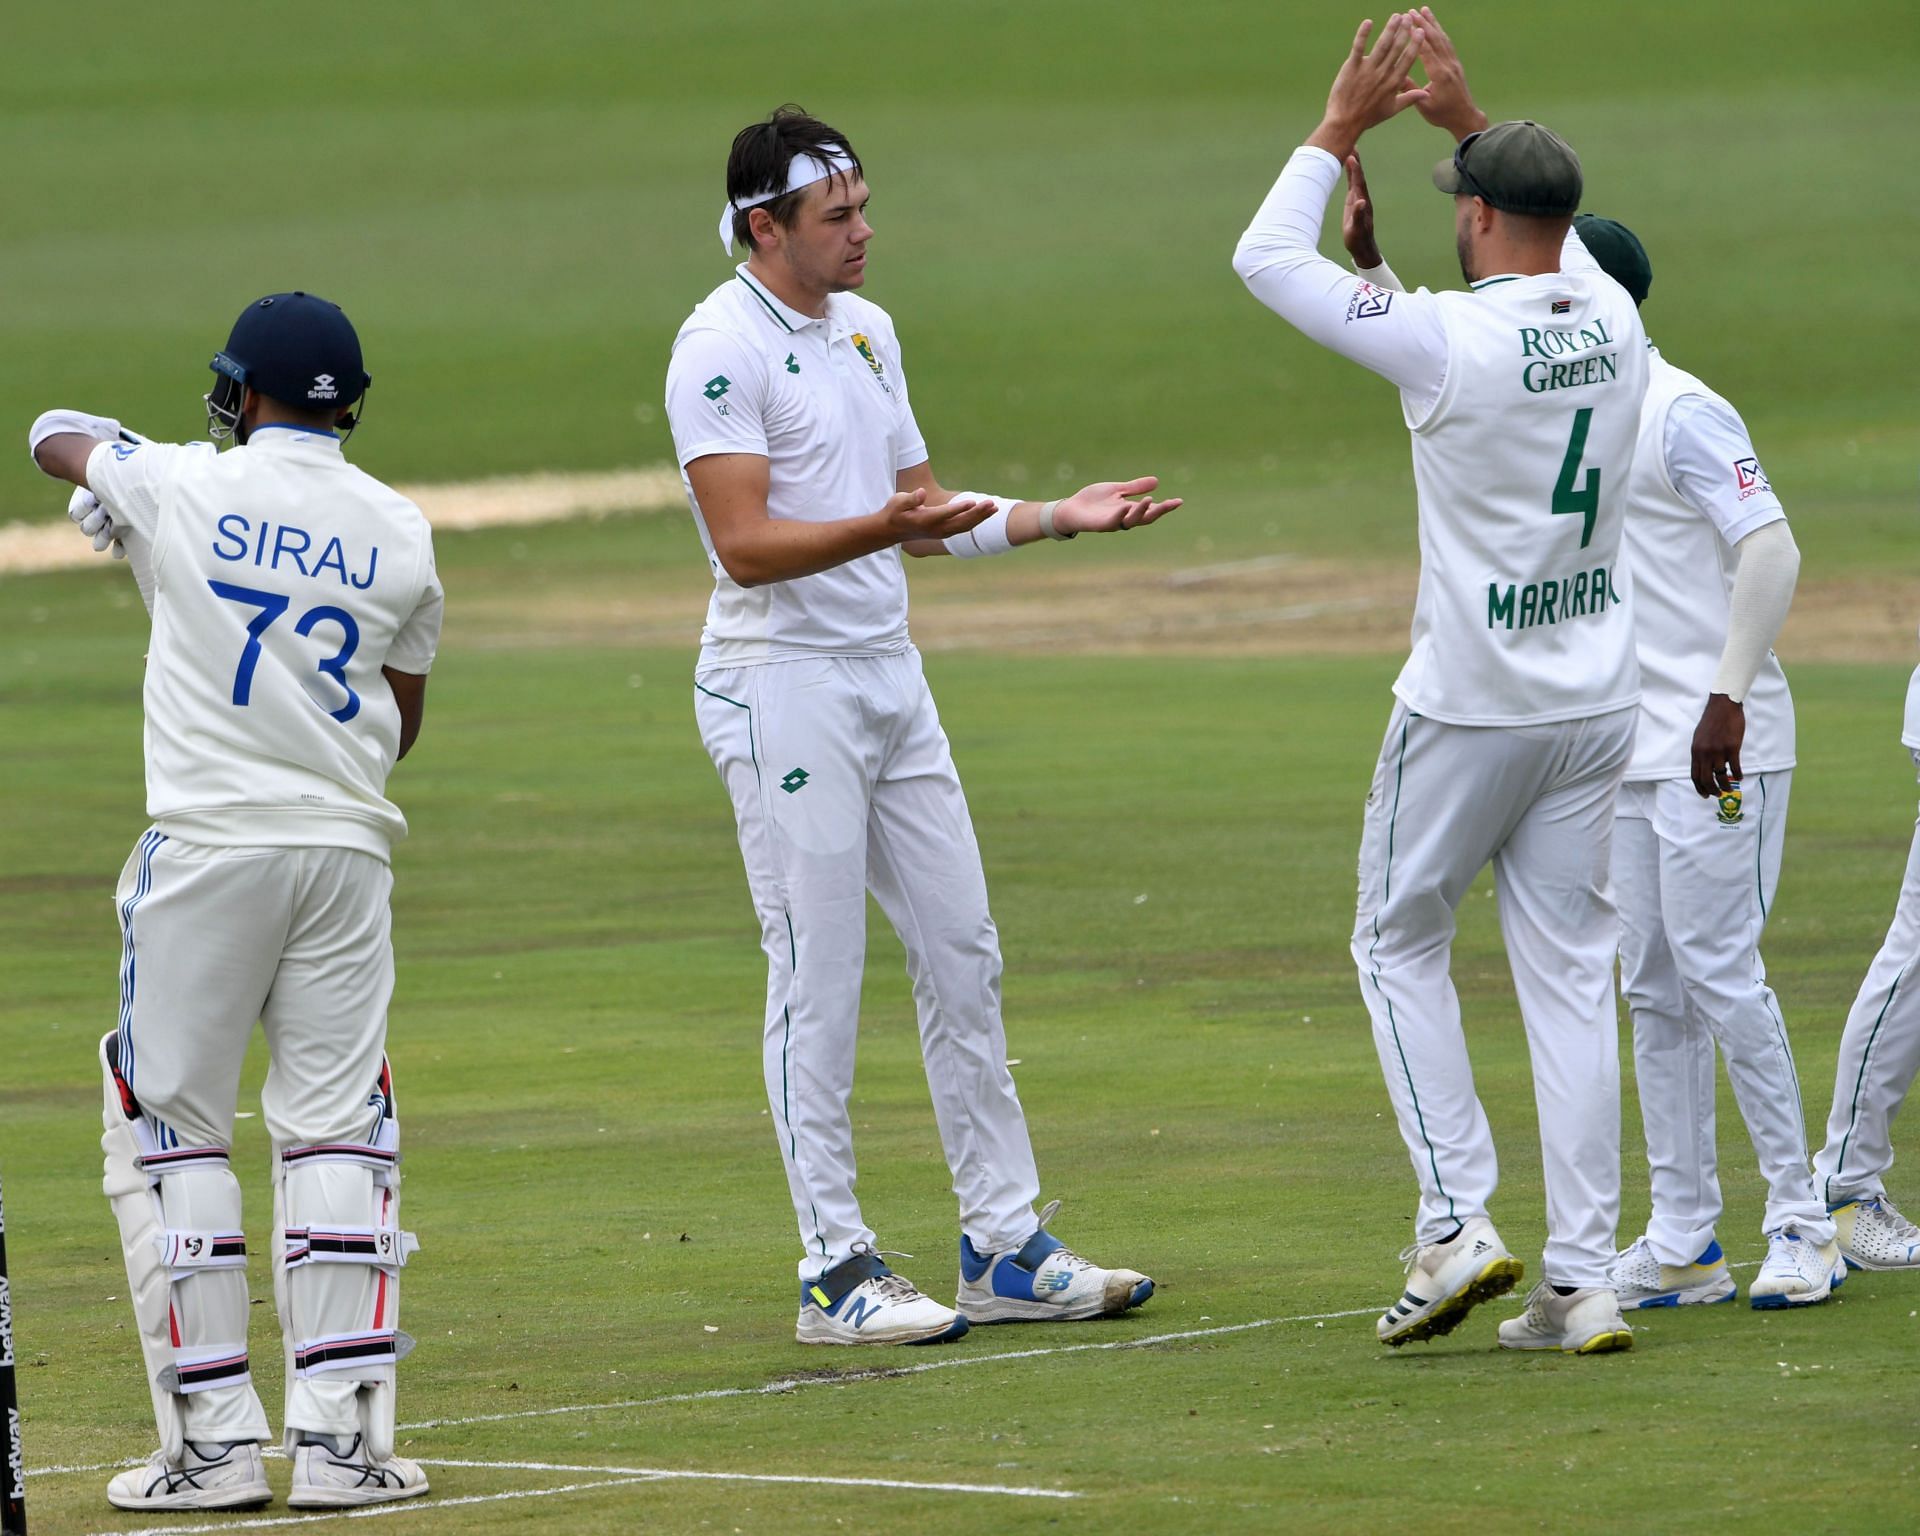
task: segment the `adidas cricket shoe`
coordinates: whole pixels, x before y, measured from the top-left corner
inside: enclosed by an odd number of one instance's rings
[[[1622,1310],[1729,1302],[1736,1299],[1738,1289],[1729,1271],[1721,1245],[1715,1240],[1690,1264],[1675,1266],[1664,1263],[1652,1250],[1645,1236],[1617,1255],[1608,1267],[1608,1277]]]
[[[1117,1315],[1143,1303],[1154,1293],[1154,1281],[1130,1269],[1104,1269],[1069,1249],[1046,1229],[1062,1204],[1056,1199],[1041,1210],[1039,1228],[1020,1246],[983,1256],[962,1234],[957,1306],[970,1322],[985,1324],[1027,1321],[1065,1321]]]
[[[1920,1268],[1920,1230],[1883,1195],[1863,1196],[1834,1207],[1830,1212],[1836,1228],[1836,1239],[1846,1263],[1854,1268],[1874,1271]]]
[[[875,1251],[863,1244],[852,1256],[801,1286],[801,1302],[795,1334],[801,1344],[851,1345],[938,1344],[956,1340],[968,1332],[969,1319],[926,1296],[904,1278],[892,1272]]]
[[[1750,1304],[1754,1309],[1775,1309],[1816,1304],[1823,1301],[1844,1282],[1847,1271],[1837,1240],[1818,1246],[1794,1231],[1770,1233],[1768,1254],[1749,1289]]]
[[[1453,1237],[1443,1242],[1412,1246],[1401,1253],[1407,1277],[1402,1296],[1380,1316],[1375,1327],[1380,1341],[1391,1347],[1450,1334],[1476,1305],[1509,1292],[1524,1275],[1524,1265],[1507,1251],[1488,1218],[1469,1219]]]
[[[1584,1287],[1562,1297],[1545,1280],[1533,1287],[1522,1315],[1500,1322],[1497,1339],[1501,1348],[1531,1351],[1552,1351],[1580,1355],[1630,1350],[1633,1342],[1632,1329],[1625,1323],[1615,1292],[1604,1287]]]
[[[429,1491],[428,1479],[417,1463],[398,1456],[375,1462],[368,1454],[361,1436],[355,1433],[341,1450],[342,1437],[303,1436],[295,1446],[292,1486],[287,1504],[294,1508],[337,1508],[381,1503],[423,1495]]]
[[[259,1445],[249,1440],[229,1444],[187,1441],[178,1464],[168,1462],[159,1450],[143,1466],[117,1474],[107,1484],[106,1497],[117,1508],[140,1511],[236,1508],[263,1505],[272,1499]]]

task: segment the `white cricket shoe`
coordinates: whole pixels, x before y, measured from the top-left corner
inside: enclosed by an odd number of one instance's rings
[[[1920,1268],[1920,1229],[1905,1217],[1884,1194],[1860,1197],[1834,1207],[1830,1212],[1836,1227],[1836,1240],[1847,1263],[1854,1268],[1875,1271]]]
[[[1817,1246],[1794,1230],[1769,1233],[1769,1250],[1759,1272],[1749,1288],[1750,1305],[1756,1309],[1774,1309],[1815,1304],[1826,1300],[1846,1279],[1846,1264],[1836,1240]]]
[[[1154,1293],[1154,1281],[1130,1269],[1104,1269],[1072,1251],[1046,1229],[1062,1204],[1055,1199],[1041,1210],[1038,1229],[1019,1246],[983,1255],[961,1234],[957,1309],[972,1323],[988,1324],[1025,1321],[1067,1321],[1117,1315],[1145,1302]]]
[[[1549,1350],[1581,1355],[1630,1350],[1633,1342],[1633,1331],[1624,1321],[1616,1294],[1611,1289],[1587,1286],[1562,1297],[1545,1280],[1534,1287],[1520,1316],[1502,1321],[1498,1329],[1498,1344],[1505,1349],[1540,1351]]]
[[[1376,1320],[1379,1340],[1391,1348],[1448,1334],[1463,1320],[1474,1306],[1509,1292],[1524,1275],[1524,1264],[1509,1253],[1488,1218],[1478,1217],[1466,1221],[1459,1232],[1446,1242],[1412,1246],[1399,1255],[1407,1267],[1404,1294]]]
[[[862,1245],[852,1256],[801,1287],[801,1303],[796,1325],[796,1339],[803,1344],[850,1345],[881,1344],[938,1344],[958,1339],[968,1331],[968,1319],[925,1295],[903,1277],[893,1273],[874,1250]]]
[[[162,1452],[157,1450],[144,1466],[116,1474],[107,1484],[106,1497],[113,1506],[129,1510],[225,1509],[266,1504],[271,1498],[259,1444],[247,1440],[228,1444],[187,1441],[179,1463],[169,1463]]]
[[[372,1461],[359,1434],[354,1435],[344,1452],[336,1449],[337,1439],[303,1438],[295,1446],[290,1508],[333,1508],[380,1503],[422,1495],[430,1491],[426,1475],[416,1462],[395,1456],[379,1462]]]
[[[1714,1239],[1690,1264],[1675,1266],[1660,1261],[1643,1235],[1610,1262],[1607,1274],[1622,1310],[1731,1302],[1737,1297],[1737,1287],[1729,1271],[1721,1245]]]

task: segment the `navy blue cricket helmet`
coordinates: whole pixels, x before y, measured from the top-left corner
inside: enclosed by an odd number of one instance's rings
[[[224,349],[215,354],[209,366],[219,377],[206,397],[210,435],[218,441],[240,430],[241,405],[245,387],[292,408],[318,411],[337,410],[336,422],[350,433],[358,418],[350,410],[370,386],[356,330],[338,305],[302,291],[268,295],[249,305],[236,320]]]

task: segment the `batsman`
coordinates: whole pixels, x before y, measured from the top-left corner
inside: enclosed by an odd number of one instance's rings
[[[209,433],[234,445],[151,443],[111,419],[63,409],[42,414],[29,435],[36,465],[77,486],[69,514],[129,562],[153,620],[144,686],[148,827],[126,863],[116,900],[122,944],[118,1028],[101,1040],[106,1190],[117,1220],[161,1445],[150,1461],[108,1483],[109,1502],[133,1510],[232,1508],[270,1499],[260,1448],[269,1426],[251,1381],[241,1188],[229,1164],[241,1064],[256,1020],[272,1051],[262,1104],[273,1146],[274,1284],[286,1355],[285,1439],[296,1507],[338,1508],[408,1497],[428,1488],[418,1465],[394,1456],[395,1366],[410,1342],[397,1326],[399,1276],[414,1241],[398,1224],[398,1120],[384,1041],[392,979],[389,851],[407,825],[385,793],[388,771],[418,736],[443,607],[429,528],[418,507],[345,461],[342,442],[369,381],[356,331],[336,304],[295,291],[249,304],[210,366]]]

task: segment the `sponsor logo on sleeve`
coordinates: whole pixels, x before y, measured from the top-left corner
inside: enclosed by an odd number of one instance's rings
[[[1380,288],[1363,279],[1357,285],[1350,300],[1346,315],[1347,324],[1357,320],[1383,316],[1389,312],[1393,295],[1392,291]]]
[[[115,442],[111,445],[113,454],[117,460],[124,461],[130,458],[139,448],[141,444],[128,444]]]
[[[1770,493],[1771,485],[1755,457],[1745,457],[1733,460],[1738,498],[1743,501],[1757,493]]]

